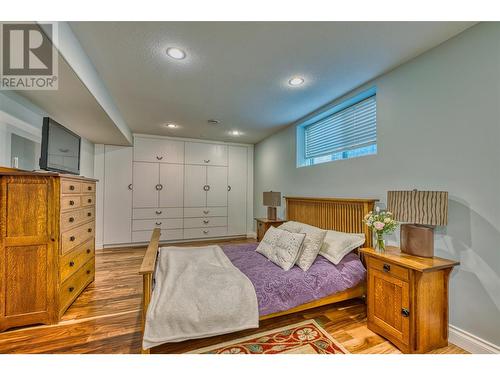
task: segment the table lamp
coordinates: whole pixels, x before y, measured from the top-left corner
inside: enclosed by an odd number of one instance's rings
[[[404,223],[400,227],[400,247],[402,252],[423,257],[433,257],[434,253],[434,226],[443,226],[447,225],[448,213],[448,192],[440,191],[423,191],[414,190],[410,191],[389,191],[387,197],[387,210],[393,213],[394,219]]]
[[[270,192],[263,192],[263,204],[264,206],[268,206],[267,213],[267,219],[272,220],[276,220],[277,218],[277,206],[281,206],[281,194],[282,193],[278,192],[268,191]]]

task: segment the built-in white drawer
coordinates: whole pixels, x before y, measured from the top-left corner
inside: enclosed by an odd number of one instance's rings
[[[193,228],[212,227],[216,227],[227,226],[227,217],[205,217],[203,218],[185,218],[184,221],[184,228]]]
[[[183,239],[183,229],[166,229],[161,231],[160,241],[179,240]],[[152,234],[152,230],[148,230],[144,231],[136,231],[132,232],[132,242],[149,242],[151,238]]]
[[[183,218],[183,208],[137,208],[133,210],[133,219],[151,219]]]
[[[155,228],[168,229],[179,229],[183,228],[183,219],[156,219],[134,220],[132,222],[132,230],[135,231],[147,230],[151,230]]]
[[[184,210],[184,218],[192,218],[207,217],[216,216],[223,217],[227,216],[227,207],[193,207],[189,208],[185,207]]]
[[[205,238],[227,236],[227,227],[225,226],[223,227],[198,228],[188,229],[184,229],[184,239]]]

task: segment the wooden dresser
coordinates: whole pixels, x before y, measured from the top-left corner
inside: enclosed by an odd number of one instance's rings
[[[388,247],[385,252],[380,253],[371,248],[360,249],[366,260],[368,274],[367,279],[367,314],[368,328],[373,331],[388,339],[404,353],[423,353],[448,345],[448,278],[453,267],[459,264],[458,262],[437,257],[429,258],[418,257],[403,253],[398,248]]]
[[[286,222],[286,220],[279,219],[273,220],[265,218],[255,218],[257,225],[257,241],[260,242],[263,238],[268,229],[272,226],[277,227]]]
[[[95,194],[96,180],[75,176],[47,173],[26,172],[0,167],[0,331],[11,327],[42,323],[49,324],[56,323],[81,292],[94,280],[95,268],[94,254],[95,248]]]

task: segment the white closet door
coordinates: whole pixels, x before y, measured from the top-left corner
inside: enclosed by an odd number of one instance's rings
[[[184,161],[184,141],[175,141],[167,139],[134,137],[134,161],[149,162],[174,163],[182,164]]]
[[[221,166],[227,166],[227,145],[205,143],[191,142],[185,142],[185,163],[188,164],[212,165]]]
[[[227,195],[228,191],[227,176],[227,167],[209,166],[205,168],[207,168],[207,184],[209,187],[207,194],[207,206],[227,206]]]
[[[193,165],[185,165],[184,192],[184,207],[205,207],[207,194],[203,187],[206,185],[207,171],[207,167],[203,166]]]
[[[228,235],[247,234],[246,222],[247,216],[246,212],[247,204],[247,147],[233,146],[229,146],[228,149],[229,154],[228,177],[228,191],[227,195],[228,199]]]
[[[159,164],[156,163],[133,162],[133,207],[136,208],[158,207],[158,191],[156,186],[159,186]]]
[[[103,240],[104,244],[131,243],[132,191],[129,187],[132,183],[132,163],[133,147],[110,146],[106,145],[104,157],[104,189]]]
[[[183,207],[184,179],[184,166],[177,164],[160,164],[160,181],[161,187],[159,199],[159,207]]]

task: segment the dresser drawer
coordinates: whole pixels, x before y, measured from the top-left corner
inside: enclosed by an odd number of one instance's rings
[[[94,258],[95,252],[95,242],[93,237],[86,242],[78,246],[72,251],[61,257],[59,262],[60,276],[60,281],[63,282],[69,277],[75,273],[83,265],[89,261],[89,260]]]
[[[227,217],[207,217],[203,218],[184,218],[184,228],[195,228],[214,227],[218,227],[227,226]]]
[[[138,208],[133,210],[133,219],[150,219],[183,218],[183,208]]]
[[[77,210],[65,212],[61,213],[61,232],[65,232],[67,230],[78,226],[86,222],[94,219],[94,207],[90,208],[85,208]]]
[[[200,228],[184,229],[184,239],[206,238],[213,237],[219,237],[227,235],[227,227],[226,226],[222,227]]]
[[[90,259],[87,263],[78,270],[75,274],[70,277],[61,285],[60,295],[60,315],[69,307],[78,296],[85,287],[94,279],[95,271],[94,259]]]
[[[384,261],[371,257],[367,258],[368,267],[378,271],[383,272],[387,274],[398,278],[402,280],[409,281],[409,271],[405,268],[386,261]]]
[[[183,225],[183,219],[156,219],[152,220],[148,219],[144,220],[132,220],[132,230],[135,231],[147,230],[151,230],[155,228],[168,229],[181,229]]]
[[[87,240],[94,237],[94,222],[90,222],[69,230],[61,234],[61,254],[66,254],[77,246],[81,244]]]
[[[79,196],[62,196],[61,199],[61,210],[68,210],[78,208],[82,207],[81,206],[81,197]]]
[[[95,196],[96,195],[92,194],[81,195],[81,206],[84,207],[93,206],[95,203]]]
[[[95,193],[96,186],[95,183],[82,183],[82,193]]]
[[[161,231],[160,241],[179,240],[183,239],[183,229],[166,229]],[[139,242],[149,242],[151,238],[153,230],[147,230],[143,231],[132,231],[132,242],[136,243]]]
[[[227,216],[227,207],[193,207],[189,208],[185,207],[184,210],[184,218],[191,218],[208,217],[217,216],[222,217]]]
[[[61,180],[61,193],[64,194],[77,194],[81,193],[82,189],[82,185],[80,182],[71,180]]]

